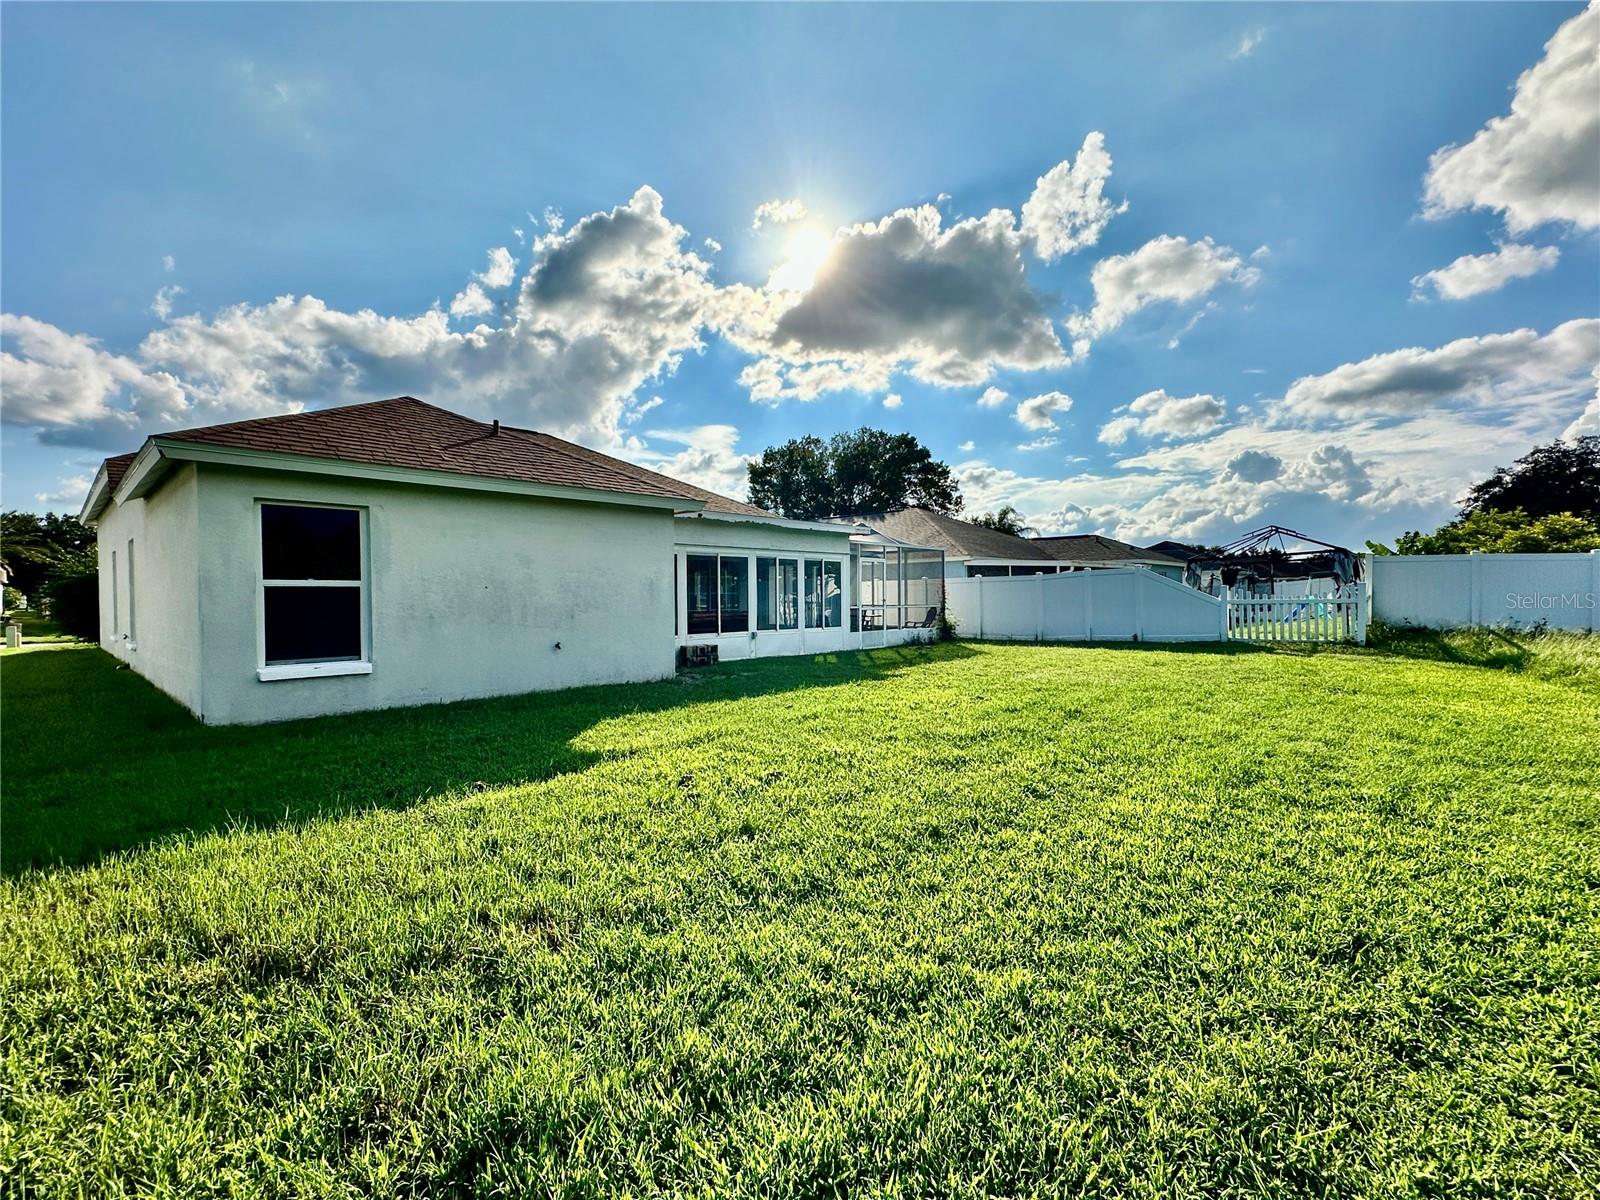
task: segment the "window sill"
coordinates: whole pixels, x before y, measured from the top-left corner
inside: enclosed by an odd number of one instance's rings
[[[372,663],[364,661],[342,661],[338,662],[291,664],[267,666],[257,669],[258,680],[264,682],[334,676],[366,675],[372,673]]]

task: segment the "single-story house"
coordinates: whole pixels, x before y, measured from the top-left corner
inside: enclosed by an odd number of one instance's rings
[[[1140,565],[1179,582],[1183,580],[1186,563],[1184,559],[1150,549],[1140,547],[1098,534],[1037,537],[1031,540],[1065,567],[1077,569],[1102,569]]]
[[[885,536],[940,549],[944,554],[944,568],[948,577],[1000,576],[1055,573],[1063,567],[1045,550],[1030,540],[923,508],[910,506],[883,512],[860,514],[854,519]]]
[[[939,549],[850,524],[790,520],[546,434],[477,420],[411,398],[402,398],[164,433],[100,465],[81,515],[98,533],[102,646],[209,723],[246,723],[669,676],[687,647],[713,647],[720,658],[829,652],[929,637],[942,609],[944,564]]]
[[[1194,558],[1206,556],[1208,552],[1204,549],[1194,545],[1167,539],[1152,544],[1145,549],[1187,562]]]
[[[1182,581],[1185,563],[1181,559],[1147,550],[1099,534],[1024,538],[919,507],[906,507],[884,512],[862,514],[855,519],[882,534],[942,549],[948,577],[985,577],[1050,574],[1066,571],[1142,566]]]

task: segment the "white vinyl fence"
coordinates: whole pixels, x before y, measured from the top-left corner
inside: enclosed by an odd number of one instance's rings
[[[1219,641],[1227,638],[1227,612],[1225,602],[1140,567],[1026,576],[953,579],[946,580],[946,609],[960,636],[984,639],[1040,641]]]
[[[1600,551],[1585,553],[1545,554],[1483,554],[1369,557],[1373,618],[1395,625],[1446,628],[1473,626],[1529,627],[1541,623],[1551,628],[1570,630],[1600,630]]]

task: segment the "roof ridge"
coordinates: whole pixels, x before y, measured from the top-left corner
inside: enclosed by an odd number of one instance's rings
[[[421,406],[457,419],[477,423],[474,419],[408,395],[402,395],[383,399],[339,405],[332,405],[317,409],[302,409],[292,412],[276,413],[201,426],[190,426],[181,430],[171,431],[172,435],[188,434],[236,427],[246,425],[256,425],[312,416],[406,403]],[[150,436],[161,437],[161,432]]]
[[[601,460],[644,482],[661,483],[679,490],[685,498],[697,499],[703,496],[713,497],[726,504],[749,510],[751,515],[757,514],[774,518],[779,516],[762,508],[649,468],[625,459],[540,430],[503,425],[502,429],[517,435],[538,439],[542,445],[575,460]]]

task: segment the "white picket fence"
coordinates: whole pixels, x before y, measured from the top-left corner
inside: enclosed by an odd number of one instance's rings
[[[1541,623],[1553,629],[1600,631],[1600,550],[1587,553],[1430,555],[1426,556],[1369,556],[1374,618],[1393,625],[1444,628],[1475,626],[1529,627]]]
[[[990,640],[1191,642],[1241,640],[1264,641],[1365,641],[1366,622],[1364,589],[1354,587],[1346,597],[1235,598],[1211,596],[1142,568],[1118,568],[1047,575],[960,578],[946,580],[946,610],[961,636]]]
[[[1364,645],[1366,637],[1365,588],[1359,583],[1344,591],[1325,596],[1271,597],[1227,596],[1227,637],[1232,640],[1275,642],[1331,642],[1352,641]]]

